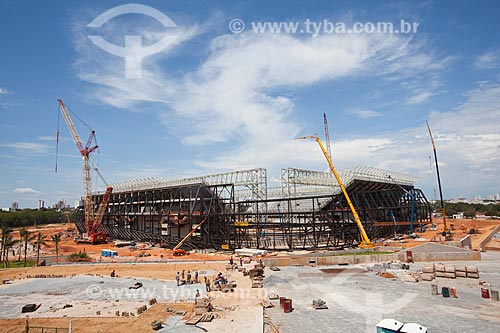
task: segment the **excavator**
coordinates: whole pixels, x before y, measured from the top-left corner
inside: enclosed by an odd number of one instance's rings
[[[313,136],[307,136],[296,138],[299,139],[313,139],[317,142],[321,149],[329,165],[330,169],[334,175],[341,189],[348,204],[353,215],[355,221],[359,229],[361,237],[361,241],[359,245],[360,248],[373,248],[375,245],[370,240],[364,228],[357,212],[342,182],[340,177],[335,168],[327,151],[323,145],[318,135],[317,134]]]
[[[87,238],[78,239],[76,242],[97,244],[98,243],[106,243],[107,234],[98,230],[101,225],[104,214],[108,205],[111,194],[113,190],[112,186],[107,186],[101,202],[98,208],[97,214],[94,217],[94,204],[92,198],[92,181],[90,167],[90,154],[97,149],[97,145],[91,146],[92,143],[95,137],[95,131],[92,131],[84,147],[83,144],[78,134],[68,111],[65,105],[61,99],[58,99],[58,105],[74,141],[82,157],[83,184],[84,190],[84,215]],[[56,134],[57,144],[59,137],[59,128]],[[56,165],[56,173],[57,171],[57,163]]]

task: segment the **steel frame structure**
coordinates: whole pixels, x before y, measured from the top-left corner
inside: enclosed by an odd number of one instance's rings
[[[231,238],[232,218],[234,207],[234,184],[209,185],[205,183],[194,184],[150,189],[145,188],[116,192],[112,194],[102,223],[101,230],[107,233],[110,237],[118,239],[130,239],[160,243],[167,247],[173,247],[196,225],[205,217],[209,218],[185,246],[189,248],[198,248],[211,247],[220,248],[222,244],[228,244]],[[94,199],[98,204],[102,199],[103,195],[95,195]]]
[[[359,232],[350,210],[331,173],[289,168],[281,171],[281,187],[268,189],[266,169],[255,169],[176,180],[149,178],[113,184],[115,189],[104,217],[102,229],[112,237],[120,239],[151,240],[172,247],[207,215],[208,220],[185,245],[186,248],[221,248],[224,244],[231,248],[249,247],[278,250],[311,249],[332,249],[358,246],[359,242]],[[429,203],[421,191],[413,187],[414,179],[408,176],[374,168],[355,167],[341,172],[343,181],[370,238],[388,237],[393,235],[394,224],[391,220],[391,212],[396,216],[398,232],[407,232],[411,214],[411,197],[405,190],[415,195],[415,224],[431,222]],[[103,196],[95,194],[94,200],[98,205]]]

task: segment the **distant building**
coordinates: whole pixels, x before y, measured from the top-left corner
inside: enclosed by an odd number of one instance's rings
[[[64,200],[64,198],[61,199],[61,200],[53,204],[52,207],[54,209],[58,209],[58,210],[66,208],[66,204]]]
[[[46,208],[44,206],[44,200],[38,200],[38,209]]]
[[[448,201],[448,202],[453,203],[468,203],[468,200],[464,197],[458,197],[460,198],[456,198],[449,200]]]
[[[11,206],[11,211],[15,211],[19,209],[19,205],[18,202],[13,202]]]

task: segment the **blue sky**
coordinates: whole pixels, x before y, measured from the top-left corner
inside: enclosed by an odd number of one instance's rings
[[[98,29],[87,25],[105,11],[130,2],[118,1],[0,1],[0,148],[0,207],[9,207],[14,200],[22,207],[36,207],[39,198],[48,205],[63,197],[71,204],[82,194],[81,160],[65,124],[60,123],[59,172],[55,173],[55,137],[58,115],[58,98],[96,131],[100,150],[93,157],[109,183],[135,178],[153,176],[172,178],[258,167],[268,168],[269,186],[278,186],[280,168],[293,167],[326,170],[327,165],[315,142],[292,140],[297,136],[323,133],[322,113],[327,112],[335,166],[340,169],[355,165],[372,166],[417,176],[417,184],[431,200],[437,187],[434,168],[428,161],[433,152],[424,122],[429,119],[437,144],[445,198],[486,196],[500,192],[498,173],[500,158],[500,85],[499,4],[495,1],[242,1],[137,1],[167,15],[177,26],[166,28],[152,17],[139,14],[125,14],[111,19]],[[260,22],[298,22],[303,29],[305,20],[317,23],[326,21],[351,27],[355,22],[418,22],[417,31],[409,34],[373,33],[274,33],[253,31],[251,25]],[[168,47],[142,60],[140,78],[126,78],[124,58],[106,52],[89,40],[88,35],[99,35],[112,44],[124,46],[125,35],[142,36],[143,46],[154,44],[167,35],[176,37]],[[234,33],[228,28],[232,19],[241,19],[246,27],[242,33]],[[74,118],[81,140],[87,139],[90,129]],[[136,45],[129,53],[139,57],[145,52]],[[102,190],[102,182],[93,186]]]

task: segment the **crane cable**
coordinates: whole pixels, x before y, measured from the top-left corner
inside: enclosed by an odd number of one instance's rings
[[[60,112],[61,111],[57,110],[58,114],[57,126],[56,137],[56,148],[55,165],[55,173],[57,173],[58,169],[58,154],[59,138],[60,120]]]
[[[56,134],[56,156],[55,171],[57,174],[58,168],[58,148],[59,144],[60,124],[60,110],[58,109],[57,131]],[[74,112],[73,112],[69,106],[65,105],[67,111],[70,113],[86,127],[92,132],[92,128],[81,118]],[[94,131],[94,135],[93,139],[95,144],[98,148],[97,147],[97,152],[99,155],[99,148],[96,136]]]

